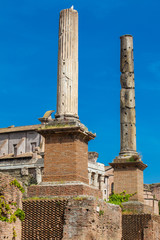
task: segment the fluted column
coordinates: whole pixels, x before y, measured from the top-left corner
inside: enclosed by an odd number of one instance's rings
[[[90,171],[88,171],[88,173],[89,185],[93,184],[91,182],[91,180],[92,172]]]
[[[94,181],[93,185],[96,187],[98,187],[98,172],[95,172],[94,177]]]
[[[120,109],[121,137],[121,147],[120,154],[129,153],[133,154],[136,150],[136,127],[135,122],[136,124],[135,113],[135,92],[134,73],[134,69],[133,48],[133,37],[130,35],[125,35],[120,37],[121,41],[121,59],[120,64],[121,78],[121,82],[120,103]]]
[[[55,116],[57,118],[78,118],[78,12],[72,8],[68,9],[65,9],[60,12],[59,27],[59,32],[58,55],[58,73],[57,94],[57,112]]]
[[[100,190],[104,190],[104,175],[101,175],[99,179],[100,183]]]

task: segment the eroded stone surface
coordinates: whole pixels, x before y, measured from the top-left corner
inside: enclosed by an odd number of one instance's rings
[[[121,82],[120,103],[120,112],[121,118],[120,116],[121,130],[121,147],[120,154],[123,153],[123,154],[132,151],[136,152],[136,128],[135,124],[136,120],[135,113],[135,90],[134,75],[134,71],[133,50],[133,37],[130,35],[125,35],[121,37],[121,64],[120,68],[121,72]]]
[[[72,117],[78,118],[78,12],[71,8],[69,9],[65,9],[60,12],[59,27],[59,34],[58,57],[58,74],[57,95],[57,112],[55,116],[57,118],[74,118]]]
[[[82,199],[79,197],[69,201],[65,211],[65,217],[64,215],[65,222],[63,230],[64,235],[63,236],[63,240],[107,240],[120,240],[122,236],[122,226],[121,228],[122,223],[121,210],[119,206],[107,203],[102,200],[98,200],[91,198]]]

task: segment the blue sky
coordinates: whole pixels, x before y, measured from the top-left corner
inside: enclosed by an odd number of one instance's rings
[[[159,158],[160,144],[160,109],[159,105],[160,89],[160,32],[159,28],[160,20],[160,0],[155,0],[151,1],[147,0],[103,0],[99,1],[69,0],[6,0],[0,2],[0,80],[1,84],[0,91],[0,100],[1,104],[0,119],[0,127],[6,127],[14,124],[15,126],[36,124],[39,123],[38,118],[43,116],[44,112],[51,109],[56,110],[57,59],[59,14],[60,10],[73,6],[79,13],[79,115],[81,122],[85,124],[91,131],[97,134],[96,140],[89,142],[89,150],[99,152],[99,161],[107,164],[113,160],[119,154],[120,144],[120,36],[126,34],[132,34],[134,39],[135,80],[136,88],[136,110],[137,132],[137,150],[142,155],[144,163],[148,164],[148,168],[144,171],[144,179],[145,183],[160,182],[160,162]]]

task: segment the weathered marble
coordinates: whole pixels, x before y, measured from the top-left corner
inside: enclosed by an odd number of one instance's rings
[[[78,12],[72,8],[68,9],[65,9],[60,12],[59,27],[59,33],[58,56],[58,73],[57,94],[57,112],[55,115],[56,118],[64,119],[69,118],[78,118]]]
[[[121,41],[121,60],[120,64],[121,76],[121,83],[120,104],[120,109],[121,137],[121,147],[120,154],[130,153],[131,155],[135,152],[136,154],[136,127],[135,122],[136,124],[135,109],[135,92],[134,73],[134,69],[133,48],[133,37],[130,35],[125,35],[120,37]]]

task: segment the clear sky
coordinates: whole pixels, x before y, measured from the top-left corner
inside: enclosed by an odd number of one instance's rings
[[[73,4],[75,9],[79,11],[79,115],[81,122],[85,124],[91,131],[97,134],[97,138],[89,143],[89,151],[97,151],[99,154],[99,161],[107,165],[119,154],[120,148],[120,41],[119,36],[126,34],[132,34],[134,39],[135,80],[136,88],[136,111],[137,133],[137,150],[142,156],[142,161],[149,166],[144,172],[144,183],[160,182],[160,99],[160,12],[160,0],[103,0],[99,1],[91,0],[29,0],[6,0],[0,2],[0,104],[0,127],[39,124],[38,118],[42,116],[48,110],[56,110],[57,66],[58,35],[59,11],[65,8],[70,8]]]

